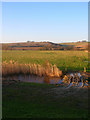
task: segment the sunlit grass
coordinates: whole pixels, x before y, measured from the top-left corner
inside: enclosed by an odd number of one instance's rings
[[[17,51],[13,50],[11,51],[7,50],[9,51],[2,51],[2,61],[10,62],[8,61],[13,60],[14,60],[14,61],[19,63],[22,64],[38,64],[42,65],[46,62],[44,61],[50,61],[48,62],[52,64],[52,65],[56,64],[57,67],[62,70],[66,70],[65,69],[67,66],[67,70],[84,70],[84,68],[85,66],[88,71],[88,62],[84,62],[87,61],[88,61],[88,53],[83,51],[23,51],[15,50]]]

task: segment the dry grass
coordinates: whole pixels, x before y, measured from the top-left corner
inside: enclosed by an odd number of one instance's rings
[[[54,77],[58,77],[62,76],[62,71],[59,70],[55,64],[53,65],[48,62],[47,61],[44,65],[36,64],[20,64],[12,60],[11,60],[7,63],[5,60],[2,64],[2,75],[4,76],[11,75],[26,74],[31,74],[41,76],[47,76]]]

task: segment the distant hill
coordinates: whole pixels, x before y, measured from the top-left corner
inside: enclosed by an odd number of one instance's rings
[[[49,50],[62,49],[62,47],[63,45],[58,44],[50,42],[25,42],[23,43],[14,43],[2,44],[2,49],[5,50]]]
[[[2,49],[5,50],[88,50],[88,42],[82,42],[68,43],[62,43],[58,44],[60,43],[46,42],[31,42],[27,41],[29,42],[15,43],[3,43],[2,45]]]
[[[90,42],[72,42],[70,43],[62,43],[60,44],[65,46],[63,47],[67,47],[69,45],[73,46],[73,49],[76,50],[88,50],[90,45]]]

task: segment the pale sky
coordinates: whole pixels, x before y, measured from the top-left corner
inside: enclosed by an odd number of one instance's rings
[[[3,38],[2,42],[6,43],[13,42],[24,42],[33,40],[34,41],[51,41],[56,43],[67,42],[75,42],[79,40],[88,40],[88,2],[3,2],[2,5],[2,40]]]

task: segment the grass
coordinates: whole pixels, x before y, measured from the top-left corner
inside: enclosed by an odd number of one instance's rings
[[[19,82],[21,83],[16,82],[16,83],[7,84],[3,84],[2,89],[2,98],[3,102],[2,107],[3,118],[87,118],[88,116],[88,111],[87,107],[88,101],[88,97],[85,97],[87,93],[88,92],[84,90],[86,89],[76,89],[73,91],[77,92],[72,95],[73,92],[72,89],[69,89],[69,96],[67,96],[68,94],[68,90],[62,89],[61,88],[63,87],[59,87],[54,85],[41,84],[31,83],[25,83]],[[65,70],[66,67],[68,71],[71,70],[73,71],[78,70],[84,70],[84,68],[85,66],[87,71],[88,69],[88,63],[83,61],[88,61],[88,53],[87,53],[83,51],[22,51],[14,50],[10,51],[9,50],[5,51],[2,51],[2,62],[8,65],[9,69],[5,68],[9,71],[8,72],[14,73],[13,72],[8,70],[12,70],[10,66],[12,66],[15,64],[11,61],[15,61],[16,64],[24,66],[29,64],[31,65],[35,64],[37,67],[38,63],[40,66],[44,66],[46,61],[50,61],[48,62],[53,65],[56,64],[57,68],[59,68],[61,70]],[[12,68],[14,68],[13,71],[15,68],[15,66]],[[23,68],[22,71],[23,69],[25,73],[25,71]],[[19,71],[17,70],[16,70],[17,72]],[[63,91],[63,95],[62,93]]]
[[[56,64],[57,67],[61,70],[65,70],[66,67],[68,71],[71,70],[73,71],[84,70],[84,67],[86,67],[87,71],[89,71],[88,64],[89,63],[84,61],[88,61],[88,53],[83,51],[20,51],[18,50],[14,51],[16,50],[8,51],[10,50],[4,51],[3,49],[2,54],[2,61],[10,62],[8,61],[13,60],[16,62],[24,64],[39,64],[43,65],[45,62],[46,61],[50,61],[48,62],[52,64],[52,65]]]
[[[3,85],[3,103],[2,108],[3,118],[86,118],[88,117],[87,100],[89,98],[81,98],[83,94],[84,95],[87,94],[82,91],[84,90],[82,90],[77,93],[81,94],[77,97],[70,95],[72,96],[65,96],[64,94],[60,96],[57,95],[53,88],[56,88],[56,86],[54,85],[41,84],[31,83],[13,83],[15,84]],[[65,93],[65,90],[64,91]]]

